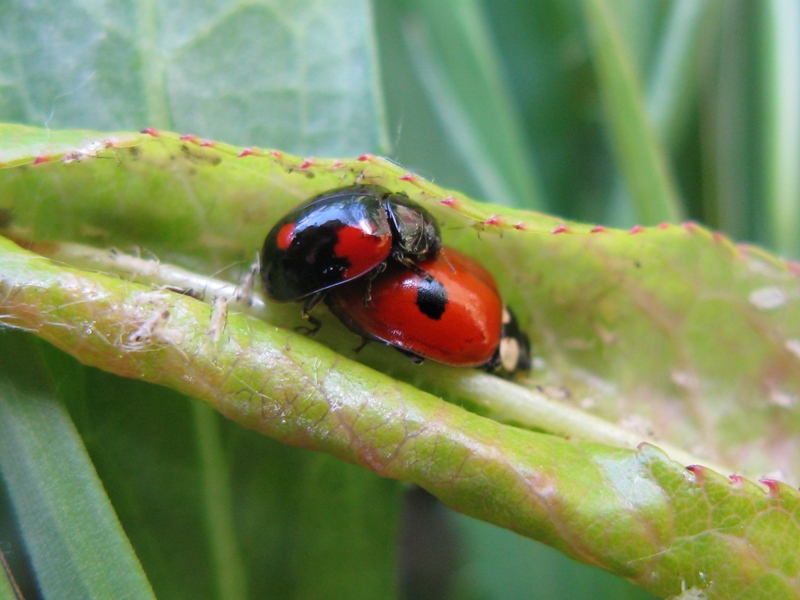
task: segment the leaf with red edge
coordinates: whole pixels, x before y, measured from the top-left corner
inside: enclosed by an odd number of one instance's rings
[[[373,156],[337,160],[295,157],[276,151],[239,148],[164,132],[107,135],[82,132],[49,133],[6,125],[2,137],[14,140],[17,151],[6,153],[0,184],[9,237],[43,254],[65,261],[71,244],[124,250],[137,245],[165,262],[195,270],[200,281],[234,263],[242,273],[270,226],[289,208],[322,191],[357,181],[375,183],[403,193],[429,208],[441,222],[445,244],[477,257],[493,271],[504,294],[532,336],[536,370],[512,384],[484,374],[427,364],[416,368],[385,347],[354,355],[354,339],[327,315],[319,341],[294,333],[298,307],[267,305],[260,320],[230,310],[222,335],[209,333],[217,307],[138,284],[46,261],[9,241],[3,242],[0,275],[3,322],[32,331],[89,364],[170,387],[204,401],[230,418],[284,442],[320,450],[387,476],[417,483],[459,510],[546,542],[582,561],[609,569],[662,596],[697,587],[716,598],[744,590],[790,596],[798,590],[797,492],[767,479],[767,492],[739,476],[729,480],[702,466],[686,470],[649,445],[636,450],[609,447],[649,440],[680,460],[709,465],[713,460],[752,477],[776,469],[786,481],[798,481],[791,441],[796,436],[800,331],[797,269],[757,249],[741,247],[694,224],[617,231],[476,203]],[[422,390],[471,407],[495,419],[557,434],[534,433],[469,413]],[[352,359],[414,383],[412,388]]]

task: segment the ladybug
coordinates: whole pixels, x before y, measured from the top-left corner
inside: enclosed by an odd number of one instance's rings
[[[265,240],[260,257],[260,273],[267,295],[274,301],[297,301],[305,298],[304,316],[308,317],[308,312],[330,288],[369,274],[373,276],[383,270],[390,258],[412,269],[417,269],[416,262],[435,257],[441,249],[441,239],[438,226],[429,212],[413,203],[404,194],[393,193],[382,187],[373,185],[352,185],[321,194],[289,212],[272,228]]]
[[[504,305],[493,277],[484,267],[461,253],[449,249],[438,256],[419,263],[420,269],[429,274],[429,278],[398,263],[391,264],[372,280],[362,279],[334,289],[324,298],[330,309],[346,326],[366,340],[378,341],[391,345],[420,362],[426,358],[448,365],[463,367],[481,367],[491,371],[502,371],[509,374],[530,369],[530,348],[528,339],[513,315]]]

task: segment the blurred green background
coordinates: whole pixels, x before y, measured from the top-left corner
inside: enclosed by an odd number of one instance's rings
[[[479,199],[621,228],[694,218],[739,240],[763,244],[791,258],[797,258],[800,176],[800,12],[794,0],[503,0],[350,0],[330,4],[290,0],[267,2],[28,2],[0,0],[0,120],[57,128],[128,129],[167,128],[242,145],[273,147],[302,155],[351,156],[367,152],[382,153],[423,176]],[[178,395],[83,368],[37,343],[31,351],[45,362],[156,591],[162,597],[237,597],[236,587],[216,583],[202,502],[194,499],[209,471],[200,440],[214,438],[231,491],[250,597],[353,597],[354,579],[367,578],[362,566],[372,560],[375,584],[363,588],[393,590],[396,564],[405,598],[643,598],[649,596],[611,575],[571,561],[534,542],[451,513],[419,491],[405,490],[401,550],[393,543],[401,486],[301,450],[285,448],[197,410]],[[38,597],[7,493],[0,504],[0,544],[29,599]],[[330,551],[350,547],[354,560]]]

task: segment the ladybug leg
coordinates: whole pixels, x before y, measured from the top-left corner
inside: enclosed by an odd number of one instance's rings
[[[387,264],[385,261],[379,265],[371,272],[367,275],[366,282],[366,286],[363,301],[364,306],[367,306],[372,300],[371,296],[372,286],[373,280],[381,273],[386,270]]]
[[[323,300],[325,296],[325,292],[318,292],[308,297],[303,307],[302,313],[304,318],[311,320],[310,311],[318,304]]]
[[[321,327],[321,322],[310,314],[310,312],[325,296],[324,292],[320,292],[311,296],[310,296],[303,306],[302,313],[303,318],[307,320],[312,327],[307,327],[301,326],[296,328],[297,331],[301,331],[309,337],[314,335]]]
[[[373,340],[366,338],[362,338],[362,341],[360,345],[353,349],[353,352],[358,353],[368,344]]]
[[[295,330],[309,337],[313,337],[317,333],[321,327],[321,323],[318,319],[313,316],[309,314],[304,313],[303,316],[309,323],[312,326],[308,327],[304,326],[299,326],[295,328]]]
[[[415,364],[421,364],[424,362],[425,358],[419,355],[404,349],[397,347],[394,348],[406,356]]]
[[[371,296],[372,280],[371,278],[367,280],[367,284],[365,290],[363,301],[363,305],[366,306],[371,302]]]

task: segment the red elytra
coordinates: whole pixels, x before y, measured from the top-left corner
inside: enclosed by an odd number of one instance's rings
[[[430,278],[399,263],[390,264],[384,272],[371,279],[363,278],[335,288],[326,298],[329,307],[351,330],[367,339],[384,342],[411,354],[452,366],[467,367],[487,366],[496,358],[502,335],[504,306],[493,277],[485,268],[470,258],[449,248],[443,255],[419,263],[420,269],[429,274]]]

